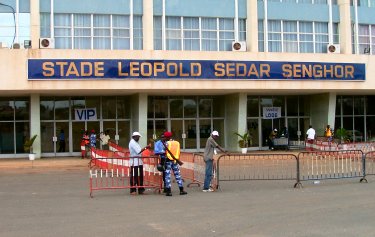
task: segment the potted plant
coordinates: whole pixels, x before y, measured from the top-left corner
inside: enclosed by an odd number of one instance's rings
[[[247,153],[247,149],[249,145],[251,142],[251,135],[247,132],[243,134],[240,134],[236,132],[234,134],[238,136],[240,139],[239,141],[238,139],[238,144],[241,149],[243,154]]]
[[[35,135],[29,139],[26,140],[24,144],[24,151],[29,153],[29,160],[35,160],[35,153],[33,153],[33,144],[37,136],[38,135]]]

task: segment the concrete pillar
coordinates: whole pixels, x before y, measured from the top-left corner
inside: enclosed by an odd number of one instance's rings
[[[225,113],[226,126],[225,130],[226,138],[225,144],[227,149],[233,151],[240,151],[238,144],[238,136],[234,134],[236,132],[242,134],[246,132],[247,128],[247,94],[242,93],[235,94],[226,96],[225,101],[226,112]]]
[[[352,40],[351,33],[352,35],[351,28],[351,23],[350,4],[350,0],[338,0],[338,2],[340,17],[339,31],[340,35],[340,45],[341,53],[346,54],[352,54]]]
[[[153,38],[154,40],[153,31],[154,33],[153,22],[153,0],[143,0],[143,49],[146,50],[153,50],[154,48],[154,43]]]
[[[147,114],[148,98],[147,94],[140,93],[142,94],[137,94],[131,97],[131,106],[132,104],[131,113],[131,118],[132,118],[130,126],[131,128],[131,133],[135,131],[137,131],[141,133],[142,137],[139,142],[143,148],[148,143],[147,138],[148,137],[147,130]]]
[[[336,99],[336,93],[326,93],[324,94],[314,95],[310,97],[310,112],[311,124],[314,128],[316,130],[317,136],[324,136],[324,131],[327,125],[330,125],[331,128],[336,130],[335,125],[335,121]]]
[[[246,5],[247,3],[247,17],[246,28],[247,26],[246,33],[247,45],[248,51],[253,52],[258,52],[258,22],[257,5],[257,1],[253,0],[247,0]]]
[[[38,0],[30,0],[30,37],[32,45],[32,49],[37,49],[39,48],[40,28],[40,11],[39,7],[40,1]]]
[[[30,98],[30,137],[37,135],[36,139],[33,144],[33,153],[35,153],[35,158],[40,158],[41,156],[41,131],[40,110],[40,98],[39,94],[32,94]]]

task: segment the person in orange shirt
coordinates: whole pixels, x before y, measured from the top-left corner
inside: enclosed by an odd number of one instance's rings
[[[178,141],[173,141],[171,140],[172,134],[171,132],[164,132],[164,138],[163,145],[165,149],[165,153],[167,157],[165,163],[165,180],[166,196],[172,196],[171,187],[171,170],[173,170],[174,175],[180,191],[180,195],[186,195],[187,193],[188,192],[184,191],[183,182],[180,172],[179,165],[175,160],[179,158],[179,154],[180,152],[179,148],[179,144],[176,146],[169,146],[168,143],[178,143]],[[170,151],[168,147],[170,147]]]

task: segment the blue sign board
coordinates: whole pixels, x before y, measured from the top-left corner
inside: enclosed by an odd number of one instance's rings
[[[28,80],[82,80],[115,79],[119,80],[138,79],[148,79],[152,80],[165,79],[220,80],[328,80],[351,81],[364,81],[366,75],[365,64],[355,63],[333,63],[311,62],[251,61],[225,61],[203,60],[134,60],[128,59],[124,60],[80,59],[28,59]]]

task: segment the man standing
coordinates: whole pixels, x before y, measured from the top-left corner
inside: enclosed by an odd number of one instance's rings
[[[313,151],[313,146],[315,138],[316,133],[311,124],[309,127],[309,128],[306,133],[307,137],[306,149],[309,150]]]
[[[277,131],[278,132],[276,128],[273,130],[272,130],[269,136],[269,148],[270,150],[274,150],[274,141],[277,135]]]
[[[108,145],[110,138],[109,134],[109,130],[106,130],[104,133],[102,132],[101,131],[100,138],[102,144],[102,148],[103,150],[107,150],[109,149],[109,145]]]
[[[173,170],[174,175],[180,191],[180,195],[186,195],[188,192],[184,191],[183,182],[180,172],[179,165],[175,160],[179,159],[180,147],[178,141],[171,141],[172,133],[167,131],[162,135],[160,140],[155,143],[155,154],[159,155],[161,159],[161,163],[165,165],[164,177],[164,185],[166,196],[172,196],[171,185],[171,171]],[[175,143],[172,147],[171,143]]]
[[[205,172],[205,178],[204,183],[203,192],[213,192],[214,190],[210,187],[210,183],[212,178],[213,162],[213,155],[216,154],[216,148],[225,153],[226,152],[216,141],[219,136],[219,135],[218,131],[213,131],[208,139],[207,138],[206,145],[204,152]]]
[[[143,148],[142,149],[138,142],[141,136],[142,135],[138,132],[133,132],[131,141],[129,143],[129,150],[130,154],[129,165],[131,169],[130,172],[130,194],[135,196],[137,188],[135,187],[138,187],[138,192],[139,194],[143,194],[145,190],[143,186],[143,162],[141,157],[142,157],[141,153],[147,149],[148,149],[152,146],[150,144]]]

